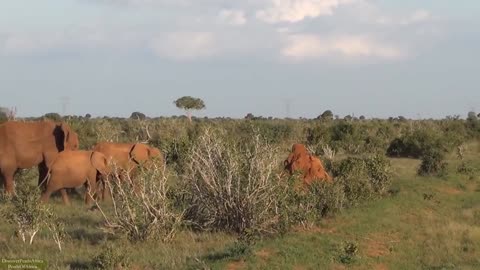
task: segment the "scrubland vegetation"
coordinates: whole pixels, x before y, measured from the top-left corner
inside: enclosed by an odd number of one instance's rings
[[[281,120],[250,117],[244,120],[184,118],[131,119],[76,117],[63,118],[79,135],[81,149],[90,149],[98,141],[133,142],[150,137],[149,144],[160,148],[165,156],[165,164],[158,164],[155,170],[141,173],[134,183],[111,181],[108,186],[113,199],[100,202],[92,209],[86,209],[80,196],[72,201],[72,206],[64,206],[59,198],[53,198],[49,205],[37,205],[39,192],[35,192],[36,169],[22,171],[17,179],[17,196],[2,198],[1,210],[4,221],[0,228],[0,251],[5,258],[35,258],[48,260],[48,269],[351,269],[478,269],[480,265],[480,180],[478,176],[480,165],[480,121],[473,113],[465,120],[450,116],[444,120],[370,119],[335,119],[327,114],[315,120]],[[283,163],[293,143],[305,143],[313,154],[319,155],[334,180],[333,184],[320,182],[306,188],[293,178],[282,174]],[[24,234],[35,230],[34,241],[23,241]]]

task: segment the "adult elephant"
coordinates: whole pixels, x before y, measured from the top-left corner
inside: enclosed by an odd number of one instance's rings
[[[117,179],[123,179],[125,174],[127,174],[129,178],[134,178],[136,172],[139,167],[142,167],[146,169],[152,169],[155,159],[163,163],[163,155],[159,149],[143,143],[124,143],[102,142],[94,146],[93,150],[104,154],[109,161],[111,168]],[[102,195],[104,199],[108,191],[104,184]]]
[[[79,145],[78,136],[67,123],[58,123],[50,121],[24,122],[9,121],[0,125],[0,177],[4,182],[5,192],[12,194],[14,191],[14,176],[18,169],[27,169],[36,166],[39,168],[39,184],[45,179],[48,169],[46,164],[52,163],[61,151],[68,150],[77,150]]]
[[[88,188],[85,194],[85,204],[90,204],[97,189],[97,182],[102,176],[106,176],[109,171],[107,158],[101,153],[93,151],[65,151],[60,153],[55,161],[49,165],[48,177],[46,183],[46,188],[41,198],[42,202],[47,202],[51,194],[59,190],[60,190],[64,204],[70,204],[66,190],[68,188],[75,188],[84,185]]]
[[[309,153],[305,145],[301,144],[295,144],[292,146],[292,150],[288,158],[284,162],[284,169],[292,175],[298,171],[302,172],[302,176],[304,184],[309,185],[315,180],[321,180],[331,182],[332,179],[325,169],[322,162],[319,158],[314,156]]]
[[[148,169],[152,167],[154,159],[163,159],[161,152],[158,148],[149,146],[149,145],[142,143],[123,143],[101,142],[94,146],[93,150],[103,153],[109,161],[113,162],[118,169],[126,171],[130,173],[130,175],[134,173],[136,169],[140,166],[142,166]]]

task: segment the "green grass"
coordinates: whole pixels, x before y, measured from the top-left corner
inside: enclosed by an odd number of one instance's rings
[[[234,236],[221,233],[198,233],[182,230],[172,243],[148,242],[132,245],[117,237],[107,234],[101,229],[103,220],[99,211],[88,211],[80,197],[73,198],[71,207],[62,206],[60,198],[52,198],[51,202],[61,220],[65,222],[69,238],[64,245],[64,250],[61,254],[46,232],[41,232],[32,246],[22,244],[14,234],[14,228],[4,222],[0,223],[0,258],[35,258],[48,260],[49,269],[87,269],[95,256],[103,250],[106,243],[112,243],[124,249],[132,261],[132,269],[197,269],[201,268],[224,269],[480,269],[480,179],[456,173],[456,168],[460,163],[453,153],[449,158],[449,175],[442,178],[429,177],[425,178],[416,175],[419,160],[392,159],[395,176],[392,189],[398,191],[382,199],[365,203],[360,206],[346,210],[334,217],[324,219],[319,225],[312,228],[298,228],[284,235],[259,241],[252,248],[236,244]],[[469,146],[464,156],[476,168],[480,168],[479,147],[475,144]],[[358,250],[350,255],[344,250],[349,244]]]

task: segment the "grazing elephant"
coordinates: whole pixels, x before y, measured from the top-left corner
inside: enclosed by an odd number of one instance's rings
[[[14,176],[18,169],[27,169],[38,165],[39,172],[39,184],[45,179],[48,169],[46,165],[54,161],[59,152],[66,150],[77,150],[79,145],[78,136],[67,124],[49,121],[29,122],[22,122],[10,121],[0,125],[0,176],[4,181],[4,185],[6,192],[12,194],[14,191]]]
[[[107,158],[104,154],[93,151],[64,151],[58,155],[57,159],[51,164],[49,166],[46,188],[41,198],[42,202],[47,202],[52,193],[60,190],[64,204],[70,204],[66,190],[68,188],[75,188],[85,184],[87,190],[85,196],[85,202],[88,206],[93,199],[92,195],[96,193],[97,187],[97,182],[102,177],[107,175],[109,171]]]
[[[146,169],[151,169],[154,164],[154,160],[159,160],[163,162],[163,156],[161,152],[158,148],[152,147],[142,143],[122,143],[100,142],[92,150],[103,153],[109,161],[111,168],[114,172],[117,179],[123,179],[123,175],[122,172],[126,172],[130,178],[134,178],[137,168],[142,167]],[[104,185],[102,194],[102,198],[105,198],[108,191]],[[115,168],[112,168],[112,163],[114,164]]]
[[[152,147],[142,143],[119,143],[103,142],[98,144],[92,149],[102,153],[120,169],[129,172],[131,176],[140,165],[148,169],[153,165],[153,160],[158,159],[162,160],[163,156],[158,148]]]
[[[303,172],[303,180],[304,184],[309,185],[315,180],[323,180],[329,182],[333,180],[326,171],[321,160],[319,158],[309,154],[307,148],[302,144],[294,144],[292,148],[292,152],[284,162],[284,166],[287,171],[292,175],[297,171]]]

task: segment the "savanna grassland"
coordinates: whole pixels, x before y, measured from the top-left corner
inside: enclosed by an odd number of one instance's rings
[[[1,203],[0,244],[1,258],[31,258],[47,260],[49,269],[393,269],[480,269],[480,120],[472,116],[465,120],[451,117],[443,120],[409,120],[401,118],[387,120],[333,119],[303,120],[249,119],[243,120],[221,119],[194,119],[191,124],[186,118],[120,119],[71,117],[63,119],[79,134],[81,149],[90,149],[98,141],[134,142],[149,138],[149,143],[161,149],[165,156],[166,169],[145,173],[138,179],[143,189],[140,196],[130,192],[126,186],[112,186],[113,201],[101,201],[96,208],[87,208],[83,203],[83,188],[78,189],[79,195],[71,194],[72,206],[64,206],[59,195],[46,206],[38,204],[39,194],[35,169],[22,171],[17,176],[17,199],[3,198]],[[283,160],[288,156],[292,143],[303,143],[324,162],[328,171],[334,178],[334,184],[318,183],[307,189],[299,189],[295,177],[281,176]],[[11,215],[20,210],[31,214],[25,224],[41,224],[32,244],[21,240],[18,223],[10,222],[19,215]]]

